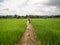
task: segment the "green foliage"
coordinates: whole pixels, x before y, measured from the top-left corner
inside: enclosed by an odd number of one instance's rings
[[[48,18],[44,19],[31,19],[31,22],[35,30],[37,37],[37,45],[60,45],[60,18]],[[0,45],[15,45],[16,41],[21,37],[24,32],[24,30],[26,27],[26,19],[0,19]]]
[[[15,45],[16,41],[21,37],[23,33],[25,28],[26,28],[26,20],[24,19],[0,19],[0,45]]]
[[[37,37],[37,44],[40,45],[60,45],[60,18],[48,18],[50,19],[46,18],[48,19],[31,19],[31,22],[35,30]]]

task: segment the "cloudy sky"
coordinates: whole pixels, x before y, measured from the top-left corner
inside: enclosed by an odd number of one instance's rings
[[[32,14],[35,15],[49,15],[60,14],[60,0],[0,0],[0,15],[8,15],[6,14],[11,15],[17,14],[20,15]]]

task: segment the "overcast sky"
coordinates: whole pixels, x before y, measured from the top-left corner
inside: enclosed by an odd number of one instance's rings
[[[20,15],[24,15],[28,14],[37,15],[49,15],[60,14],[60,0],[0,0],[0,15],[3,15],[1,14],[6,15],[8,15],[6,14],[11,15],[17,14]]]

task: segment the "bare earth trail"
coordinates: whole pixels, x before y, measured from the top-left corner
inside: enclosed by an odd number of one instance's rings
[[[36,45],[36,36],[33,28],[31,24],[29,24],[26,29],[22,37],[20,37],[22,38],[18,40],[17,45]]]

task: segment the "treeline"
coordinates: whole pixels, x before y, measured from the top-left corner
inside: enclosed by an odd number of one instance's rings
[[[12,16],[14,15],[9,15],[3,16],[5,15],[1,16],[0,17],[1,18],[7,18],[5,19],[10,18],[18,18],[16,19],[23,18],[28,18],[26,16],[22,16],[16,15]]]
[[[43,16],[37,15],[28,15],[24,16],[14,15],[15,16],[11,15],[8,15],[4,16],[0,16],[0,18],[7,18],[5,19],[10,18],[18,18],[16,19],[23,18],[28,18],[26,17],[35,18],[60,18],[60,15],[53,15],[49,16],[47,15]]]

